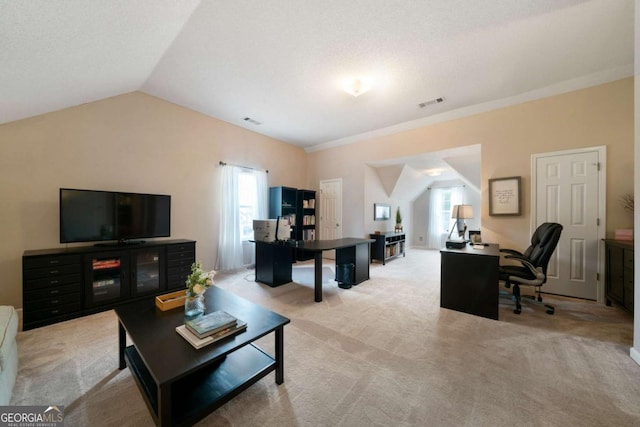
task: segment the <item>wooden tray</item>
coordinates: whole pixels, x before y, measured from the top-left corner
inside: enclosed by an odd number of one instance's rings
[[[167,294],[156,296],[155,301],[156,307],[163,311],[173,309],[179,307],[184,306],[185,301],[186,297],[186,289]]]

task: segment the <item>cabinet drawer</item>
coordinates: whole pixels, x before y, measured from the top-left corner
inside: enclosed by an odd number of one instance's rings
[[[76,303],[68,304],[42,310],[24,312],[24,322],[28,324],[29,323],[35,322],[60,316],[80,311],[81,307],[81,302]]]
[[[634,251],[632,250],[626,249],[625,248],[623,257],[624,261],[624,267],[633,270],[634,266]]]
[[[171,269],[181,267],[185,267],[189,268],[189,272],[191,266],[194,261],[194,258],[183,258],[185,259],[180,259],[168,260],[167,264],[169,269]]]
[[[24,279],[27,280],[45,278],[53,276],[70,275],[68,274],[80,273],[81,269],[80,263],[72,264],[52,266],[44,268],[40,268],[28,270],[24,270]]]
[[[23,258],[23,267],[26,269],[31,269],[63,265],[72,264],[79,264],[81,261],[81,255],[61,255],[59,256],[51,256],[31,257],[27,257]]]
[[[181,273],[179,274],[174,274],[168,275],[167,279],[167,283],[172,287],[176,287],[179,283],[182,286],[186,287],[186,279],[188,275],[188,274]]]
[[[75,303],[80,304],[81,300],[81,294],[78,292],[58,296],[56,297],[49,297],[44,299],[30,300],[24,302],[24,310],[35,311],[46,309],[51,310],[66,305]]]
[[[190,252],[195,253],[195,243],[182,243],[184,244],[168,245],[167,248],[167,254],[170,259],[174,255],[186,252]]]
[[[25,290],[23,296],[24,300],[24,304],[27,305],[29,301],[33,300],[49,298],[55,297],[76,292],[81,292],[81,287],[80,283],[61,286],[32,290]]]
[[[25,291],[50,287],[57,287],[63,285],[81,282],[81,274],[73,274],[69,275],[48,277],[40,279],[30,280],[26,280],[24,283]]]
[[[190,260],[192,263],[195,258],[195,252],[193,251],[187,251],[183,252],[176,252],[168,255],[167,257],[168,261]]]

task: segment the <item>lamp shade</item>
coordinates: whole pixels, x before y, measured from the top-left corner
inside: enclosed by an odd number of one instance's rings
[[[471,205],[467,205],[463,204],[461,205],[454,205],[452,209],[452,211],[451,218],[456,219],[469,219],[473,218],[473,210]]]

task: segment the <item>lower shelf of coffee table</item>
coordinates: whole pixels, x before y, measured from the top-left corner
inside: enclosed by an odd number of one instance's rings
[[[225,356],[221,361],[207,366],[187,376],[175,381],[172,385],[171,395],[174,397],[171,403],[172,425],[190,425],[204,417],[274,370],[276,366],[275,359],[253,344],[249,344]],[[157,424],[158,421],[158,386],[149,372],[134,346],[130,346],[125,349],[125,360]]]

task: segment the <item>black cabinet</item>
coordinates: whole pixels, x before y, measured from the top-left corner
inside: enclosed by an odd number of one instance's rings
[[[372,244],[371,259],[380,261],[384,264],[389,260],[399,256],[406,256],[405,251],[405,233],[382,233],[378,234],[370,234],[370,238],[376,241]]]
[[[191,241],[184,241],[173,244],[167,244],[167,289],[170,290],[185,288],[186,284],[185,283],[186,277],[191,273],[191,266],[195,261],[195,242]]]
[[[278,217],[289,217],[291,225],[291,239],[298,241],[303,240],[316,240],[316,192],[312,190],[306,190],[279,186],[281,187],[271,187],[269,195],[269,219],[275,219]],[[294,250],[292,253],[293,260],[303,260],[310,259],[311,255],[302,251]]]
[[[315,240],[316,238],[315,232],[316,226],[315,227],[316,221],[315,198],[316,192],[311,190],[298,190],[296,236],[296,240]]]
[[[315,191],[309,190],[298,190],[297,192],[298,196],[295,235],[295,240],[300,240],[307,241],[316,239],[316,230]],[[310,259],[313,257],[311,253],[300,251],[296,251],[296,259],[301,261]]]
[[[53,320],[58,321],[66,320],[78,316],[82,308],[82,255],[66,255],[56,254],[51,256],[41,257],[23,257],[23,319],[24,329],[31,329],[27,326]]]
[[[256,273],[256,281],[267,284],[272,287],[283,285],[292,281],[292,270],[291,266],[293,247],[285,244],[277,244],[273,243],[256,241],[256,265],[255,269]]]
[[[290,220],[291,228],[291,239],[297,239],[297,228],[296,230],[298,211],[298,190],[294,188],[278,186],[280,187],[270,187],[269,192],[269,218],[274,219],[281,217],[287,218]]]
[[[160,240],[133,246],[93,246],[25,251],[23,258],[23,329],[26,330],[109,309],[121,303],[137,299],[148,298],[171,290],[184,288],[191,264],[195,261],[195,242],[187,240]]]
[[[633,312],[634,308],[634,247],[632,241],[622,241],[610,239],[605,239],[605,277],[606,305],[610,306],[614,302],[627,309]]]

